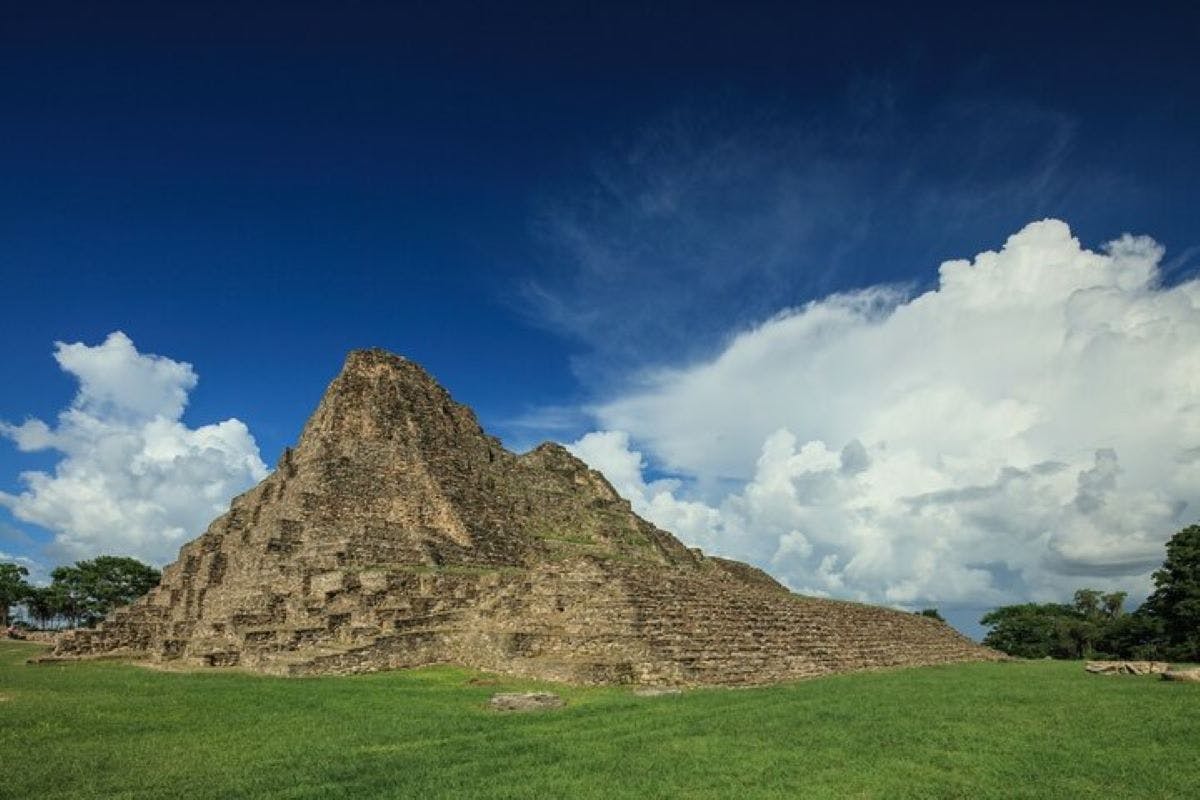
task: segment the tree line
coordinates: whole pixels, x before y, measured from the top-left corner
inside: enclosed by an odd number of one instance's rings
[[[1153,574],[1154,590],[1145,603],[1129,614],[1123,609],[1127,592],[1104,593],[1086,588],[1076,591],[1071,604],[1018,604],[995,609],[980,619],[982,624],[990,627],[983,644],[1017,657],[1070,659],[1095,658],[1159,659],[1178,661],[1200,661],[1200,525],[1192,525],[1177,532],[1167,544],[1167,555],[1163,566]]]
[[[133,558],[112,556],[100,556],[94,559],[79,561],[73,565],[56,567],[51,573],[51,584],[44,586],[35,586],[27,583],[28,570],[19,564],[0,563],[0,628],[7,629],[10,621],[10,611],[14,605],[23,605],[28,618],[37,626],[44,628],[60,625],[71,627],[90,626],[103,619],[113,608],[130,603],[158,584],[161,577],[160,571]]]

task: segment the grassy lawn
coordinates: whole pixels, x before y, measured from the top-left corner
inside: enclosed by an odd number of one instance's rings
[[[636,698],[626,690],[553,687],[570,701],[562,711],[504,715],[483,708],[491,692],[535,685],[502,678],[497,685],[472,684],[473,672],[447,668],[340,678],[278,679],[235,673],[167,673],[111,662],[28,667],[24,662],[38,647],[0,641],[0,798],[99,798],[582,797],[975,798],[1200,798],[1200,686],[1164,682],[1154,678],[1088,676],[1079,663],[974,664],[840,676],[763,689],[693,691],[680,696]]]

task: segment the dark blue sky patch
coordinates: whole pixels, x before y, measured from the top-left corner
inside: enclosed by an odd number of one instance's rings
[[[1170,286],[1200,271],[1197,188],[1200,183],[1200,11],[1169,5],[1099,9],[1093,4],[857,4],[815,9],[796,4],[174,3],[44,3],[5,7],[0,29],[0,420],[53,419],[76,389],[49,358],[55,341],[97,343],[123,329],[141,350],[192,363],[200,377],[184,419],[194,427],[235,416],[248,424],[269,464],[292,441],[349,348],[378,345],[416,358],[513,447],[588,431],[587,405],[609,399],[652,370],[708,359],[735,335],[779,313],[836,292],[890,283],[917,293],[935,283],[939,262],[995,248],[1032,219],[1059,217],[1093,249],[1127,231],[1151,235],[1168,249],[1161,277]],[[0,492],[20,489],[19,471],[47,468],[50,456],[21,454],[0,443]]]

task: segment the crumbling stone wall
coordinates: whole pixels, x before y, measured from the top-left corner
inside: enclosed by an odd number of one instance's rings
[[[161,585],[132,605],[115,611],[100,627],[62,637],[54,656],[76,657],[115,652],[142,658],[213,667],[238,666],[285,675],[359,672],[446,662],[542,678],[595,683],[756,684],[861,668],[999,658],[937,621],[882,608],[793,595],[762,571],[738,562],[707,557],[635,515],[604,478],[557,445],[546,444],[524,455],[511,454],[418,365],[389,353],[373,350],[352,352],[301,435],[270,476],[243,495],[165,569]]]

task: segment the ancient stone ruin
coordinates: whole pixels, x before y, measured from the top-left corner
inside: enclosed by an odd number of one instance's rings
[[[500,693],[492,696],[489,701],[488,706],[494,709],[504,711],[527,711],[560,708],[566,704],[558,694],[547,692],[525,692],[523,693]]]
[[[56,658],[112,654],[189,666],[246,668],[281,675],[361,672],[446,663],[517,675],[584,683],[689,684],[757,684],[855,669],[1001,658],[933,619],[873,606],[793,595],[759,569],[702,554],[637,516],[605,479],[555,443],[516,456],[481,429],[471,409],[459,404],[417,364],[380,350],[353,351],[300,436],[269,477],[239,498],[164,571],[161,586],[96,627],[65,636],[53,652]]]
[[[1141,675],[1162,674],[1167,672],[1170,665],[1164,662],[1148,661],[1090,661],[1085,663],[1085,671],[1092,674],[1117,675]]]

